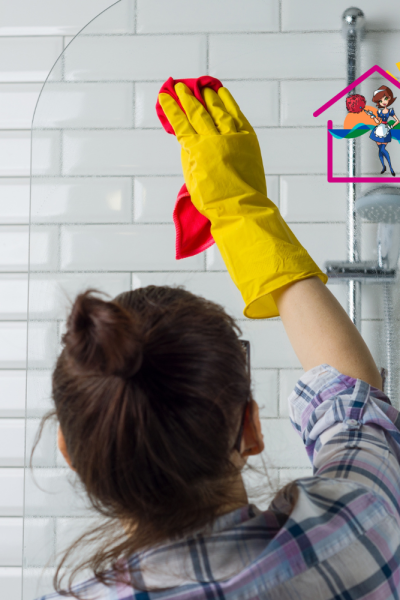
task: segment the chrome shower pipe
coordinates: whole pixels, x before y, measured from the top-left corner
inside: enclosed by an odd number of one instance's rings
[[[384,388],[385,393],[391,400],[393,405],[397,408],[398,404],[399,376],[399,371],[397,363],[398,354],[397,350],[398,346],[398,340],[397,329],[395,325],[394,304],[394,296],[395,292],[394,285],[395,280],[383,282],[385,354],[386,364],[386,378]],[[385,270],[392,269],[396,270],[400,252],[400,223],[384,223],[380,222],[378,225],[378,267]]]
[[[360,243],[360,220],[355,209],[355,203],[357,196],[357,184],[351,182],[347,184],[347,217],[346,221],[347,245],[347,260],[351,263],[356,263],[360,261],[359,245]],[[361,328],[361,282],[356,280],[348,280],[348,314],[359,331]],[[357,159],[359,159],[359,140],[355,138],[347,140],[347,149],[348,177],[356,177],[358,173],[358,168]]]
[[[360,43],[365,33],[365,20],[363,12],[359,9],[353,7],[346,10],[342,16],[342,31],[346,40],[347,50],[347,85],[353,83],[358,76]],[[347,183],[347,261],[353,264],[360,261],[359,247],[360,243],[360,221],[355,208],[355,203],[357,195],[357,183]],[[348,313],[351,319],[359,330],[361,325],[361,282],[356,280],[348,280]],[[347,140],[347,171],[348,177],[357,177],[359,170],[360,151],[359,140],[354,138]],[[356,87],[350,93],[357,93]]]
[[[391,400],[393,405],[398,409],[398,400],[399,378],[397,363],[396,364],[397,354],[395,350],[397,343],[397,337],[394,325],[393,290],[393,283],[383,283],[384,303],[385,342],[386,378],[384,389],[385,393]]]

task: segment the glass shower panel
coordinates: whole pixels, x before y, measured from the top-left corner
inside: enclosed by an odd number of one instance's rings
[[[90,525],[93,516],[78,482],[56,448],[56,424],[48,424],[34,455],[32,471],[29,466],[31,451],[41,418],[51,406],[51,372],[57,356],[70,302],[79,291],[92,287],[113,297],[123,291],[150,283],[181,284],[211,297],[225,297],[233,310],[240,311],[240,298],[220,266],[206,277],[206,259],[204,254],[182,261],[175,261],[175,235],[172,212],[176,195],[183,182],[178,142],[161,128],[154,109],[160,84],[171,75],[178,78],[201,76],[206,70],[206,36],[140,36],[135,34],[134,1],[121,0],[95,19],[71,41],[53,68],[42,90],[35,112],[32,129],[32,150],[29,269],[29,306],[27,376],[23,583],[23,598],[27,600],[51,591],[57,553]],[[208,267],[218,265],[216,256]]]
[[[182,282],[193,273],[204,273],[204,255],[176,264],[174,257],[174,230],[171,220],[174,197],[181,184],[179,150],[175,139],[162,131],[155,117],[154,108],[158,86],[172,73],[179,77],[200,75],[203,71],[201,43],[182,54],[178,38],[166,40],[164,56],[153,56],[152,42],[135,35],[134,2],[125,0],[117,3],[89,24],[67,47],[53,68],[43,88],[35,112],[32,130],[28,351],[27,361],[26,442],[24,524],[23,599],[31,599],[51,591],[56,554],[88,526],[92,517],[84,494],[56,448],[56,425],[48,425],[34,455],[32,471],[29,467],[31,450],[41,417],[50,407],[51,372],[58,352],[70,301],[80,291],[91,287],[113,296],[134,286],[143,285],[142,276]]]
[[[231,281],[216,245],[200,255],[179,261],[175,259],[175,234],[172,213],[177,193],[183,183],[178,142],[161,128],[155,110],[158,89],[167,78],[197,77],[209,73],[224,80],[256,128],[263,151],[270,155],[268,136],[280,120],[276,101],[279,83],[248,74],[245,80],[234,78],[222,55],[218,69],[209,69],[210,37],[207,31],[200,33],[137,33],[136,1],[121,0],[97,17],[70,42],[52,70],[42,90],[34,115],[32,137],[29,273],[29,306],[27,371],[23,586],[23,600],[29,600],[51,591],[57,553],[89,526],[94,517],[76,478],[56,449],[56,424],[47,424],[33,459],[33,472],[29,466],[32,447],[42,415],[51,408],[51,374],[58,353],[68,311],[77,293],[92,287],[113,297],[123,291],[151,284],[181,285],[220,304],[239,321],[244,338],[251,341],[253,389],[260,408],[266,444],[266,460],[272,480],[280,483],[312,472],[300,438],[294,432],[288,418],[286,399],[301,371],[279,320],[245,321],[241,296]],[[326,247],[317,247],[310,232],[310,224],[302,222],[294,230],[322,267],[324,260],[345,258],[345,211],[339,223],[336,210],[334,227],[314,223],[330,236]],[[267,167],[268,196],[279,205],[279,193],[285,198],[294,185],[298,190],[306,182],[301,164],[291,180],[276,158]],[[317,164],[308,171],[322,175],[318,153],[314,153]],[[376,318],[371,327],[371,340],[378,339]],[[333,286],[338,297],[344,300],[343,286]],[[223,30],[213,19],[213,31]],[[217,43],[213,48],[214,56],[221,52]],[[339,185],[336,193],[344,195],[343,185]],[[268,500],[254,500],[261,506]],[[379,362],[379,347],[374,352]]]

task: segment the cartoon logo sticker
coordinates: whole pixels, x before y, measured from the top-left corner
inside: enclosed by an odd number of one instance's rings
[[[386,149],[386,145],[391,142],[392,138],[391,130],[400,122],[392,109],[387,108],[397,99],[393,97],[393,91],[388,87],[384,85],[374,91],[372,101],[377,105],[377,115],[371,110],[366,110],[366,101],[365,97],[358,94],[348,96],[346,100],[346,107],[350,114],[345,118],[343,132],[355,121],[347,117],[364,112],[375,121],[376,125],[371,132],[369,137],[378,145],[379,158],[382,164],[381,175],[386,171],[385,158],[390,168],[392,176],[396,176],[392,167],[389,154]],[[354,131],[352,130],[357,130],[357,122],[344,137],[346,137]],[[388,122],[389,117],[394,117],[394,121]],[[397,139],[400,131],[396,131]]]
[[[377,145],[377,174],[382,175],[386,172],[388,166],[392,177],[391,182],[400,181],[400,177],[396,177],[387,146],[393,139],[400,143],[400,128],[399,121],[392,106],[396,99],[392,90],[384,83],[371,91],[371,100],[376,106],[369,106],[365,97],[359,94],[348,95],[345,100],[347,112],[343,125],[343,129],[333,129],[332,121],[327,122],[328,147],[328,182],[382,182],[382,177],[333,177],[333,139],[349,139],[359,137],[369,133],[369,138]],[[377,72],[381,75],[396,88],[400,88],[400,83],[389,73],[384,71],[379,66],[375,65],[316,111],[313,116],[318,116],[332,105],[352,91],[358,85],[373,74]]]

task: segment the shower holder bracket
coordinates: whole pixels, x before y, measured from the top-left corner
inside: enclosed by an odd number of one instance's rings
[[[397,273],[397,269],[379,267],[376,263],[370,262],[327,262],[324,266],[331,284],[336,282],[340,283],[347,280],[356,280],[365,283],[395,283]]]

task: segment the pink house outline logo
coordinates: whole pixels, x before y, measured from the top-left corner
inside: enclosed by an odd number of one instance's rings
[[[328,119],[327,126],[327,174],[328,182],[366,182],[377,183],[388,182],[392,183],[396,182],[400,182],[400,177],[394,177],[390,179],[378,177],[333,177],[333,138],[329,131],[333,126],[333,122]],[[376,72],[378,73],[398,89],[400,89],[400,82],[377,65],[375,65],[368,70],[362,75],[332,98],[313,113],[313,117],[317,117],[343,97],[371,75]]]

